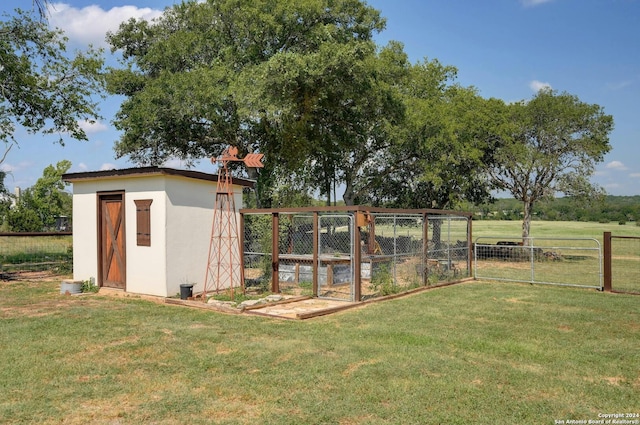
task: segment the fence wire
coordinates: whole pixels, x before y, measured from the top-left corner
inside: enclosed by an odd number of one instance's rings
[[[613,291],[640,294],[640,237],[621,237],[611,236],[611,283]]]
[[[528,238],[523,242],[523,238],[511,237],[478,237],[474,244],[474,274],[477,279],[484,279],[566,286],[573,286],[602,289],[603,285],[602,252],[599,241],[589,238],[581,239],[565,238]]]
[[[314,263],[314,215],[310,212],[282,213],[278,213],[278,274],[279,290],[284,293],[354,301],[357,293],[363,299],[397,293],[421,286],[453,281],[469,276],[469,248],[468,222],[466,217],[433,215],[427,218],[429,245],[425,245],[425,216],[421,214],[385,213],[375,212],[366,214],[366,222],[358,222],[357,214],[349,212],[324,212],[317,214],[318,220],[317,236],[318,252],[317,263]],[[248,289],[270,290],[273,279],[272,253],[272,213],[244,213],[245,282]],[[313,292],[314,273],[317,278],[317,293]],[[360,264],[355,264],[356,249],[359,249]],[[357,287],[356,271],[359,266],[360,276],[359,287]],[[360,246],[356,247],[356,232],[359,232]]]
[[[26,272],[33,272],[48,271],[55,274],[66,274],[71,273],[73,259],[71,234],[24,234],[2,233],[0,237],[0,272],[4,275]]]

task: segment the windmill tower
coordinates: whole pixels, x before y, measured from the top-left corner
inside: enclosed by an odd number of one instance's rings
[[[223,151],[222,155],[217,158],[211,158],[212,163],[217,162],[221,164],[218,171],[218,181],[216,193],[207,268],[202,298],[206,303],[206,296],[208,292],[218,293],[222,290],[229,290],[233,300],[235,288],[240,288],[244,293],[244,267],[242,260],[239,229],[232,185],[232,180],[228,166],[229,162],[243,162],[246,166],[258,168],[263,167],[262,160],[263,154],[247,154],[242,160],[237,157],[238,151],[236,147],[230,146]]]

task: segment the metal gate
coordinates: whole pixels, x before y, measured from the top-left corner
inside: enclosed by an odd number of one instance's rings
[[[353,215],[332,215],[320,215],[319,221],[318,244],[319,248],[318,263],[318,288],[316,296],[320,298],[335,299],[350,301],[355,300],[354,248],[354,236],[353,231],[355,227],[353,221]]]
[[[520,237],[485,237],[478,237],[473,245],[474,253],[474,278],[482,279],[591,288],[603,290],[602,253],[600,243],[597,239],[587,238],[528,238],[524,240]]]

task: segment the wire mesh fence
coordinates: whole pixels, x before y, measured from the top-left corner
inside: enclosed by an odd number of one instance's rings
[[[640,237],[620,236],[613,236],[605,233],[605,238],[610,237],[610,252],[604,254],[609,256],[610,262],[610,287],[612,291],[619,292],[640,294]]]
[[[474,275],[476,279],[483,279],[583,287],[603,289],[602,251],[598,240],[589,238],[527,238],[523,241],[522,237],[491,237],[487,236],[476,238],[474,245]]]
[[[5,276],[9,274],[46,271],[56,274],[69,274],[72,270],[72,238],[71,233],[0,233],[0,273]]]
[[[326,208],[321,210],[305,209],[287,210],[242,210],[244,243],[245,283],[248,290],[274,290],[284,293],[353,301],[402,292],[414,288],[459,280],[469,276],[469,262],[470,230],[467,216],[459,215],[429,213],[417,210],[389,211],[381,209],[366,212],[346,209],[332,210]],[[273,254],[277,249],[277,260]]]

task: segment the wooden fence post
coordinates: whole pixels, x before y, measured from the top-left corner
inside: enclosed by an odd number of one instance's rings
[[[280,293],[279,282],[279,214],[275,211],[272,215],[272,293]]]
[[[612,292],[612,257],[611,242],[612,238],[611,236],[611,232],[604,232],[603,236],[604,250],[603,266],[604,270],[604,291],[608,292]]]

